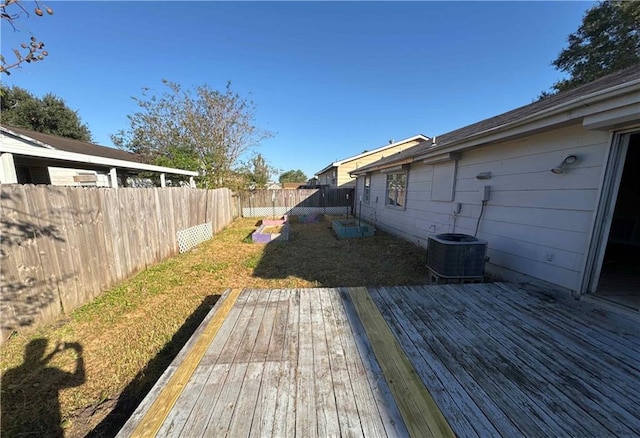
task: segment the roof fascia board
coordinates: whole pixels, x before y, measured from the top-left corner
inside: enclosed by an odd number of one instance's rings
[[[336,167],[338,166],[337,162],[333,163],[332,163],[323,169],[319,172],[315,173],[314,176],[318,176],[330,170],[334,167]]]
[[[461,154],[458,152],[449,152],[433,156],[428,156],[424,158],[420,157],[417,157],[413,160],[417,161],[421,160],[425,164],[437,164],[446,162],[459,160],[461,158]]]
[[[0,144],[0,151],[20,155],[24,155],[32,157],[46,158],[63,161],[85,163],[110,167],[140,170],[163,173],[191,176],[199,176],[198,172],[152,165],[141,163],[137,163],[123,160],[113,159],[52,149],[41,149],[31,146],[16,146]]]
[[[636,121],[640,121],[640,97],[635,103],[622,107],[615,108],[584,117],[583,122],[583,128],[591,130],[608,130],[612,128]]]
[[[359,169],[356,169],[348,173],[352,176],[355,175],[360,175],[368,173],[377,171],[381,171],[405,165],[406,164],[410,164],[414,161],[414,157],[409,157],[404,159],[386,163],[382,165],[377,166],[369,167],[363,171]]]

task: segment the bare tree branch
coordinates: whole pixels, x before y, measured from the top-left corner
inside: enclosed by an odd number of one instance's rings
[[[44,60],[49,53],[44,49],[45,45],[41,40],[39,43],[35,36],[31,36],[29,43],[22,43],[20,49],[14,48],[12,50],[15,56],[16,60],[12,62],[7,61],[4,55],[0,54],[0,73],[11,74],[9,70],[20,67],[23,62],[32,63]],[[24,6],[22,0],[0,0],[0,18],[5,22],[10,24],[14,31],[19,31],[14,23],[24,15],[28,18],[30,14]],[[35,7],[33,12],[38,16],[43,16],[45,10],[48,15],[53,15],[53,10],[37,1],[38,0],[34,0]]]

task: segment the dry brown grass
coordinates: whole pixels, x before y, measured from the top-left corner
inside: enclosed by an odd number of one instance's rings
[[[369,238],[337,240],[330,230],[329,219],[313,225],[292,223],[289,242],[273,242],[267,245],[251,243],[250,233],[259,225],[257,219],[239,219],[212,239],[189,252],[172,258],[140,273],[64,318],[30,336],[15,335],[1,348],[2,392],[2,436],[14,436],[25,432],[39,436],[49,436],[63,431],[66,436],[83,436],[92,431],[92,436],[109,436],[115,433],[126,417],[149,389],[212,306],[219,295],[228,288],[285,288],[400,285],[421,284],[426,281],[425,254],[422,249],[384,233]],[[25,347],[43,338],[47,344],[46,354],[54,354],[45,368],[34,362],[23,364]],[[76,343],[81,345],[86,374],[82,381],[75,381],[70,377],[80,360],[76,351],[69,347],[53,353],[57,345]],[[19,378],[12,375],[11,368],[19,370]],[[65,370],[66,376],[51,370]]]

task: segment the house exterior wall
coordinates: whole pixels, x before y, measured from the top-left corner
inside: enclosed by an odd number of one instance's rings
[[[405,150],[420,143],[422,141],[414,140],[407,142],[399,143],[398,146],[392,147],[379,152],[375,152],[358,158],[353,160],[347,161],[338,167],[337,178],[337,184],[339,188],[355,188],[357,179],[350,177],[349,172],[353,171],[360,167],[373,163],[385,157],[387,157],[403,150]]]
[[[332,166],[329,170],[317,175],[318,179],[318,185],[327,185],[331,188],[338,188],[337,181],[337,168]],[[333,175],[335,171],[335,176]]]
[[[69,168],[49,167],[49,175],[52,185],[63,186],[86,186],[109,187],[111,186],[108,173],[95,171]],[[95,183],[82,183],[74,180],[74,176],[82,175],[86,175],[91,173],[97,177]]]
[[[383,229],[426,247],[428,235],[453,232],[474,235],[477,226],[477,237],[488,240],[489,271],[509,271],[528,275],[573,290],[579,290],[604,169],[603,164],[610,140],[610,133],[584,130],[579,124],[510,141],[463,152],[455,167],[455,183],[452,201],[433,201],[432,196],[440,190],[434,186],[434,165],[415,163],[411,165],[408,176],[406,210],[385,206],[386,175],[378,172],[371,174],[371,200],[369,204],[362,202],[362,218]],[[550,169],[559,165],[563,158],[572,154],[580,159],[562,174],[553,174]],[[486,185],[490,186],[490,195],[479,224],[478,219],[482,208],[482,188]],[[358,178],[357,196],[362,195],[364,176]],[[480,180],[475,177],[482,172],[491,172],[491,179]],[[459,214],[454,214],[459,202]]]
[[[81,186],[81,183],[74,181],[74,176],[82,174],[95,174],[97,178],[96,184],[91,184],[100,187],[110,187],[109,175],[106,172],[69,168],[54,167],[50,166],[48,168],[42,167],[42,170],[48,169],[48,177],[50,180],[51,185],[66,186]],[[0,139],[3,144],[10,146],[29,146],[25,141],[0,133]],[[32,147],[36,148],[39,146],[30,146]]]

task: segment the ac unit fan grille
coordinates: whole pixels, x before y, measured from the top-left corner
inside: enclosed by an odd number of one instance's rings
[[[487,242],[476,238],[472,236],[457,234],[443,234],[428,238],[427,257],[427,267],[440,276],[446,278],[459,278],[482,277],[484,274]]]

